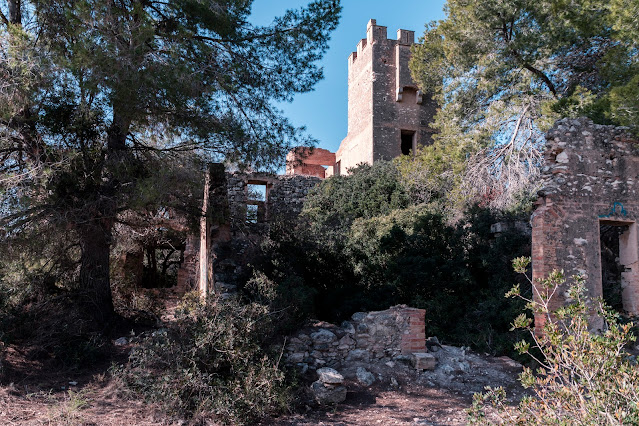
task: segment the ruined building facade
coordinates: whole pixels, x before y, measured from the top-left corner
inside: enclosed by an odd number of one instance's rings
[[[233,290],[235,277],[242,273],[253,250],[257,248],[261,239],[266,233],[269,223],[278,220],[285,223],[295,219],[300,213],[307,194],[321,180],[312,176],[300,176],[276,175],[265,173],[231,173],[224,171],[224,164],[210,164],[208,172],[208,184],[205,189],[202,221],[199,232],[187,235],[183,257],[178,274],[178,287],[218,293]]]
[[[378,25],[372,18],[368,23],[366,37],[357,44],[357,49],[348,57],[348,133],[335,154],[322,149],[309,150],[305,149],[293,150],[287,158],[287,174],[313,175],[321,178],[348,173],[348,169],[362,163],[372,163],[379,160],[389,160],[399,156],[414,153],[417,147],[431,143],[434,130],[429,127],[436,110],[436,105],[429,95],[421,92],[411,77],[409,66],[411,47],[415,42],[415,31],[398,30],[396,40],[387,38],[387,27]]]
[[[532,217],[532,263],[534,280],[545,278],[554,270],[563,270],[566,276],[579,275],[584,276],[589,297],[601,297],[616,310],[632,315],[639,315],[639,257],[637,223],[639,219],[639,142],[622,128],[593,124],[589,119],[564,119],[557,122],[547,135],[544,167],[543,171],[544,185],[539,194]],[[565,304],[569,299],[564,287],[551,298],[551,307],[556,308]],[[536,326],[543,324],[544,318],[536,318]]]

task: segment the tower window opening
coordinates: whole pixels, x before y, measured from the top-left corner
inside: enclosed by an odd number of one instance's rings
[[[402,155],[411,155],[414,151],[414,146],[415,132],[413,131],[401,130],[401,151]]]

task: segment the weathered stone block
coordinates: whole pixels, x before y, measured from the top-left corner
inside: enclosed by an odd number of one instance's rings
[[[434,370],[437,364],[437,360],[432,354],[426,353],[414,353],[413,356],[414,356],[415,368],[419,370]]]
[[[360,349],[356,349],[349,352],[346,358],[346,360],[351,361],[369,361],[370,359],[370,352],[366,350]]]
[[[312,383],[311,390],[316,400],[320,404],[335,404],[343,402],[346,398],[347,394],[347,390],[345,386],[340,385],[334,386],[325,384],[318,380],[318,381]]]
[[[331,368],[321,368],[317,370],[318,377],[320,382],[327,384],[340,384],[344,382],[344,377],[337,371]]]
[[[320,329],[320,330],[310,335],[311,338],[314,343],[331,343],[337,339],[336,335],[332,332],[328,330],[324,329]]]
[[[362,367],[358,367],[356,371],[356,376],[359,382],[365,386],[371,386],[375,381],[375,376],[370,372],[364,368]]]

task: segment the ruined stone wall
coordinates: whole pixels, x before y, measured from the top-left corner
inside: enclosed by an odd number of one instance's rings
[[[304,201],[309,191],[321,181],[319,178],[310,176],[294,176],[278,176],[268,194],[268,206],[269,216],[268,220],[272,220],[278,218],[289,218],[298,216],[301,212]]]
[[[333,170],[336,160],[336,154],[325,149],[319,148],[296,147],[287,154],[286,161],[286,175],[302,175],[315,176],[323,179],[333,175]]]
[[[227,176],[227,195],[230,212],[231,229],[236,230],[244,225],[246,221],[246,208],[248,197],[248,180],[246,174],[238,173],[229,173]]]
[[[620,261],[625,267],[623,274],[623,309],[635,315],[639,313],[639,289],[636,221],[639,217],[639,158],[638,141],[626,133],[625,129],[611,126],[596,125],[586,119],[565,119],[557,122],[547,134],[543,183],[532,217],[532,250],[533,276],[535,280],[545,277],[553,270],[564,270],[566,275],[580,274],[586,278],[587,287],[591,296],[597,297],[602,295],[602,278],[600,236],[600,225],[622,226],[624,233],[619,237],[620,247]],[[566,296],[561,290],[553,299],[552,306],[557,307],[565,304]],[[542,318],[537,318],[537,325],[541,324]]]
[[[236,230],[244,226],[246,221],[246,208],[248,200],[248,185],[252,183],[260,184],[265,183],[267,187],[266,202],[265,206],[266,212],[262,221],[267,222],[277,217],[294,217],[300,214],[306,197],[309,191],[321,181],[319,177],[299,175],[278,175],[250,173],[234,173],[228,175],[228,198],[232,228]]]
[[[290,175],[278,175],[259,173],[225,173],[222,165],[211,165],[211,185],[209,193],[208,232],[209,260],[213,267],[217,287],[226,286],[233,288],[233,275],[237,273],[236,268],[242,268],[245,262],[249,247],[254,246],[267,231],[269,222],[278,219],[290,220],[299,215],[309,190],[319,183],[322,179],[312,176]],[[187,235],[182,264],[178,272],[178,285],[188,289],[195,289],[199,278],[200,258],[200,235]],[[266,191],[266,200],[261,202],[252,202],[249,198],[249,188],[250,184],[265,185]],[[247,206],[250,202],[259,207],[257,221],[253,223],[247,222]]]
[[[325,323],[314,327],[302,330],[289,340],[286,350],[287,361],[300,367],[315,369],[325,366],[332,367],[340,367],[343,362],[355,361],[370,362],[385,362],[415,353],[426,353],[424,319],[425,321],[425,311],[421,309],[409,308],[405,306],[397,306],[384,311],[365,313],[361,312],[353,314],[351,320],[343,322],[340,327]]]

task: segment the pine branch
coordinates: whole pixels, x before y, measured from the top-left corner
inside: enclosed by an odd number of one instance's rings
[[[9,24],[9,21],[5,15],[3,14],[1,10],[0,11],[0,19],[8,28]]]

